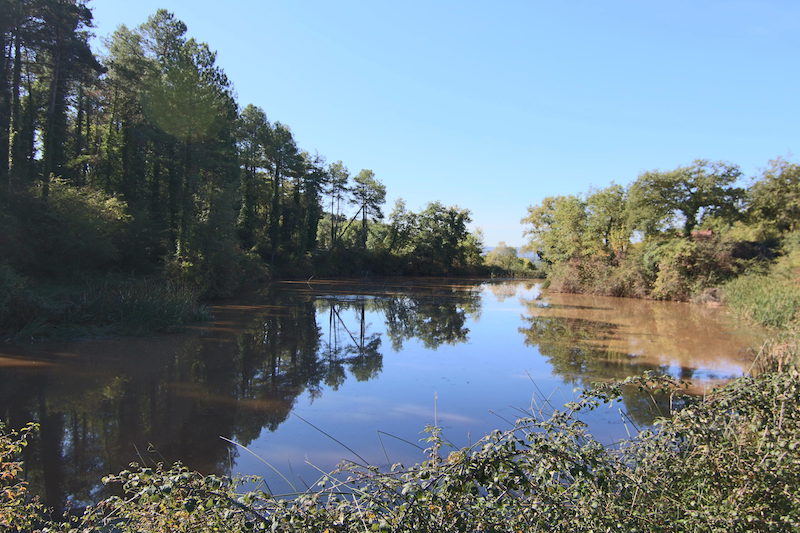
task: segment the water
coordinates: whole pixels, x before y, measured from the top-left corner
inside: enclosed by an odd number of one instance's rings
[[[558,406],[574,398],[579,388],[597,380],[617,379],[646,370],[659,370],[690,381],[695,394],[746,372],[762,334],[733,319],[724,310],[681,303],[643,301],[580,295],[544,294],[531,282],[478,282],[420,279],[366,283],[340,282],[280,283],[236,301],[214,307],[214,322],[174,335],[0,348],[0,417],[14,427],[32,420],[42,423],[38,440],[26,450],[27,475],[33,489],[56,507],[89,503],[107,494],[98,482],[103,475],[125,468],[129,462],[180,461],[203,472],[261,474],[275,493],[294,490],[271,469],[277,469],[297,488],[304,488],[343,459],[363,459],[377,465],[420,462],[422,430],[428,423],[443,426],[445,437],[457,446],[469,445],[490,430],[506,428],[526,412]],[[625,392],[623,417],[617,406],[592,412],[586,419],[595,435],[610,445],[658,415],[650,399],[632,390]]]

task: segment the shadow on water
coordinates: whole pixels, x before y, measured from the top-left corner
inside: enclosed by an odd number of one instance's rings
[[[480,284],[466,280],[416,279],[358,283],[347,281],[290,282],[277,284],[240,300],[214,307],[214,322],[179,334],[147,338],[98,340],[50,345],[0,347],[0,417],[14,428],[33,420],[42,424],[38,439],[25,450],[26,472],[32,489],[58,510],[70,501],[80,504],[95,501],[107,494],[98,481],[103,475],[124,469],[130,461],[182,461],[193,470],[233,474],[239,451],[218,437],[224,436],[246,446],[285,426],[301,395],[309,403],[334,394],[348,407],[347,385],[377,381],[401,391],[390,402],[406,401],[408,382],[394,383],[385,370],[388,357],[407,380],[419,363],[431,379],[498,380],[463,392],[483,410],[506,404],[504,375],[519,374],[542,355],[551,375],[576,385],[624,377],[648,369],[669,372],[684,378],[723,379],[735,373],[728,365],[718,365],[717,352],[741,352],[741,339],[726,339],[714,317],[692,309],[558,295],[520,300],[519,296],[536,290],[530,282]],[[652,400],[631,389],[625,393],[625,405],[637,423],[652,423]],[[498,366],[498,354],[473,353],[522,334],[525,347],[503,356],[508,368]],[[418,412],[417,404],[396,404],[396,412]],[[696,337],[693,346],[680,346],[684,334]],[[454,414],[454,420],[473,420],[472,413]],[[414,418],[416,432],[425,424]],[[497,314],[510,307],[515,315]],[[457,356],[447,354],[457,345]]]

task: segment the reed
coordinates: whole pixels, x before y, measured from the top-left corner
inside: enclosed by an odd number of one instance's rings
[[[775,328],[786,328],[797,322],[800,309],[800,286],[792,279],[780,275],[756,274],[751,274],[736,278],[724,285],[724,295],[725,301],[730,308],[744,316],[762,325]]]

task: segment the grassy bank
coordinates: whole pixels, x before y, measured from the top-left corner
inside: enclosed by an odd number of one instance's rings
[[[724,285],[725,302],[734,310],[746,317],[762,325],[774,328],[786,328],[796,325],[800,306],[800,287],[795,281],[772,275],[747,275],[735,279]]]
[[[438,428],[429,428],[427,461],[409,468],[394,464],[389,471],[350,462],[331,474],[321,473],[319,483],[298,494],[280,497],[258,492],[242,494],[240,482],[189,471],[180,466],[134,467],[104,480],[121,488],[121,496],[105,500],[81,517],[48,526],[52,531],[402,531],[792,531],[800,526],[800,376],[795,368],[739,379],[701,399],[682,395],[681,385],[670,378],[647,376],[627,379],[624,383],[599,385],[560,411],[518,420],[513,430],[491,433],[469,448],[449,450]],[[683,408],[619,447],[606,447],[596,441],[579,420],[581,413],[617,402],[623,387],[639,387],[653,394],[665,394]],[[16,459],[26,435],[6,434],[0,442],[4,473],[0,495],[0,523],[12,530],[29,530],[44,523],[41,507],[26,499]]]
[[[766,266],[762,271],[741,276],[726,283],[723,287],[726,303],[736,312],[762,325],[780,330],[797,330],[800,308],[800,244],[798,236],[794,235],[784,243],[785,253],[772,264]]]

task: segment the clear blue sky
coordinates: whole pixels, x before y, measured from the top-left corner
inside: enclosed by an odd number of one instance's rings
[[[487,246],[503,240],[515,246],[523,243],[521,217],[545,196],[582,193],[615,182],[628,185],[643,170],[673,168],[699,158],[727,160],[739,164],[748,176],[756,175],[776,155],[796,161],[800,145],[800,1],[582,1],[560,2],[510,1],[328,1],[93,0],[97,37],[109,36],[118,25],[137,26],[158,8],[167,8],[188,25],[190,35],[218,50],[218,63],[233,81],[241,106],[252,103],[263,108],[270,119],[290,126],[301,148],[324,155],[329,162],[340,159],[354,172],[369,167],[388,188],[387,213],[396,198],[403,197],[414,211],[433,199],[471,209],[475,226],[483,229]]]

